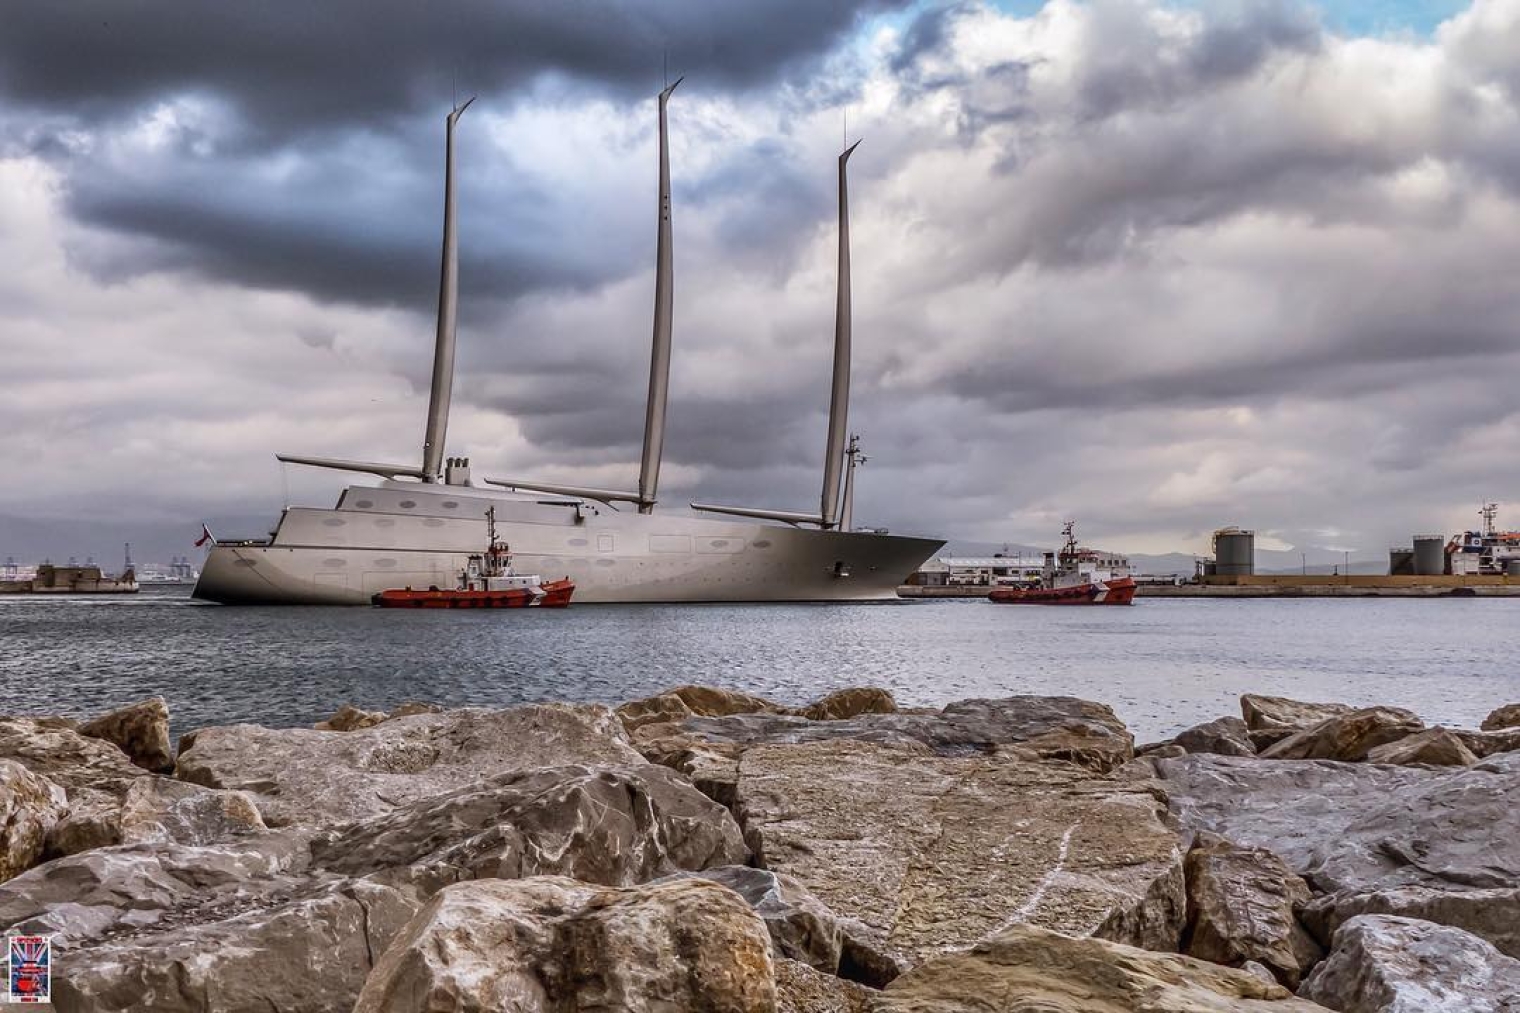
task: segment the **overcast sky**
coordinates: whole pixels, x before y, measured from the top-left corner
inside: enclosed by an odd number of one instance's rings
[[[343,477],[277,465],[275,452],[408,462],[420,459],[436,298],[444,118],[455,99],[479,95],[458,128],[462,318],[449,453],[470,455],[478,473],[631,488],[636,481],[649,348],[655,227],[655,100],[665,72],[687,76],[670,105],[674,189],[675,345],[662,504],[694,499],[816,510],[825,435],[833,317],[835,161],[847,112],[851,142],[855,367],[851,423],[870,459],[859,477],[857,521],[962,540],[1049,544],[1068,515],[1090,541],[1134,552],[1197,551],[1220,524],[1256,527],[1261,546],[1379,553],[1413,533],[1471,527],[1481,499],[1509,500],[1508,521],[1520,513],[1520,0],[1300,4],[1290,0],[904,3],[891,0],[538,0],[185,5],[104,0],[10,6],[0,36],[0,356],[3,360],[0,515],[50,519],[182,521],[193,534],[203,516],[276,516],[283,501],[329,503]]]

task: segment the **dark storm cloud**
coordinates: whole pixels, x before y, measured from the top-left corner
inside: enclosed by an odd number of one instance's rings
[[[303,291],[317,298],[428,309],[435,299],[442,115],[455,93],[484,95],[481,109],[510,110],[533,82],[551,78],[631,108],[658,89],[662,59],[708,93],[761,86],[826,55],[862,16],[893,5],[893,0],[663,3],[432,3],[371,0],[282,8],[259,4],[216,4],[188,9],[156,2],[33,5],[8,17],[0,34],[0,104],[11,141],[63,168],[71,211],[81,222],[144,241],[136,256],[78,257],[106,281],[154,269],[179,269],[250,286]],[[531,290],[593,287],[630,271],[628,237],[616,232],[574,236],[553,213],[575,197],[544,194],[498,152],[483,166],[466,122],[461,131],[462,270],[467,320],[490,312],[483,300],[508,300]],[[97,136],[139,127],[162,101],[198,102],[196,121],[165,126],[155,154],[119,158]],[[789,242],[772,216],[732,224],[735,247],[754,252]]]
[[[379,125],[397,116],[446,106],[455,82],[466,92],[496,93],[508,90],[550,71],[636,97],[657,88],[666,53],[673,72],[690,74],[716,89],[754,87],[829,51],[862,14],[900,5],[892,0],[668,0],[661,2],[554,0],[419,2],[415,0],[342,0],[314,5],[212,4],[187,7],[148,0],[97,0],[91,2],[34,4],[8,12],[0,39],[0,92],[12,101],[63,110],[90,122],[113,118],[140,105],[185,92],[212,94],[230,103],[253,133],[276,136],[332,125]]]

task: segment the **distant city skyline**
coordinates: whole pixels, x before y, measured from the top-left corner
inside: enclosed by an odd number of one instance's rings
[[[354,3],[317,8],[209,7],[26,4],[11,10],[0,43],[0,349],[4,362],[0,560],[78,529],[77,555],[114,565],[122,541],[193,539],[203,518],[269,526],[286,501],[328,503],[345,478],[277,465],[275,452],[409,462],[420,455],[436,294],[443,119],[453,101],[480,95],[459,131],[462,322],[449,453],[472,457],[478,471],[595,486],[626,486],[637,472],[648,349],[654,237],[654,98],[665,73],[687,77],[670,106],[675,244],[675,345],[661,510],[698,498],[787,508],[815,500],[824,447],[833,302],[833,159],[848,115],[854,248],[855,376],[850,424],[871,460],[858,476],[857,521],[969,543],[1053,544],[1062,519],[1075,517],[1085,540],[1133,553],[1200,552],[1216,526],[1254,527],[1261,549],[1377,557],[1414,534],[1476,528],[1481,501],[1501,502],[1501,523],[1520,527],[1520,409],[1512,386],[1520,355],[1520,0],[1300,4],[1275,0],[948,3],[672,2],[635,16],[627,6]]]

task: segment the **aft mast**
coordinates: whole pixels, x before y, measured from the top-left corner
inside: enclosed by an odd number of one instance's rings
[[[649,386],[638,496],[639,513],[650,513],[655,503],[663,446],[668,393],[672,335],[673,291],[671,192],[666,110],[668,99],[684,78],[679,78],[660,92],[658,100],[659,170],[659,198],[656,284]]]
[[[851,291],[847,175],[847,161],[860,141],[841,152],[838,161],[838,252],[833,370],[828,437],[821,502],[821,528],[837,527],[841,475],[845,460],[851,365]]]
[[[437,326],[427,425],[423,449],[422,479],[435,484],[442,476],[443,455],[453,386],[457,320],[458,272],[454,178],[454,131],[456,123],[474,99],[473,97],[451,111],[447,118],[444,220]]]

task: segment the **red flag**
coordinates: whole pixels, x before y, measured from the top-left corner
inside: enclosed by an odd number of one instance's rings
[[[201,537],[194,542],[195,547],[200,547],[209,541],[214,545],[218,544],[207,526],[203,522]]]

